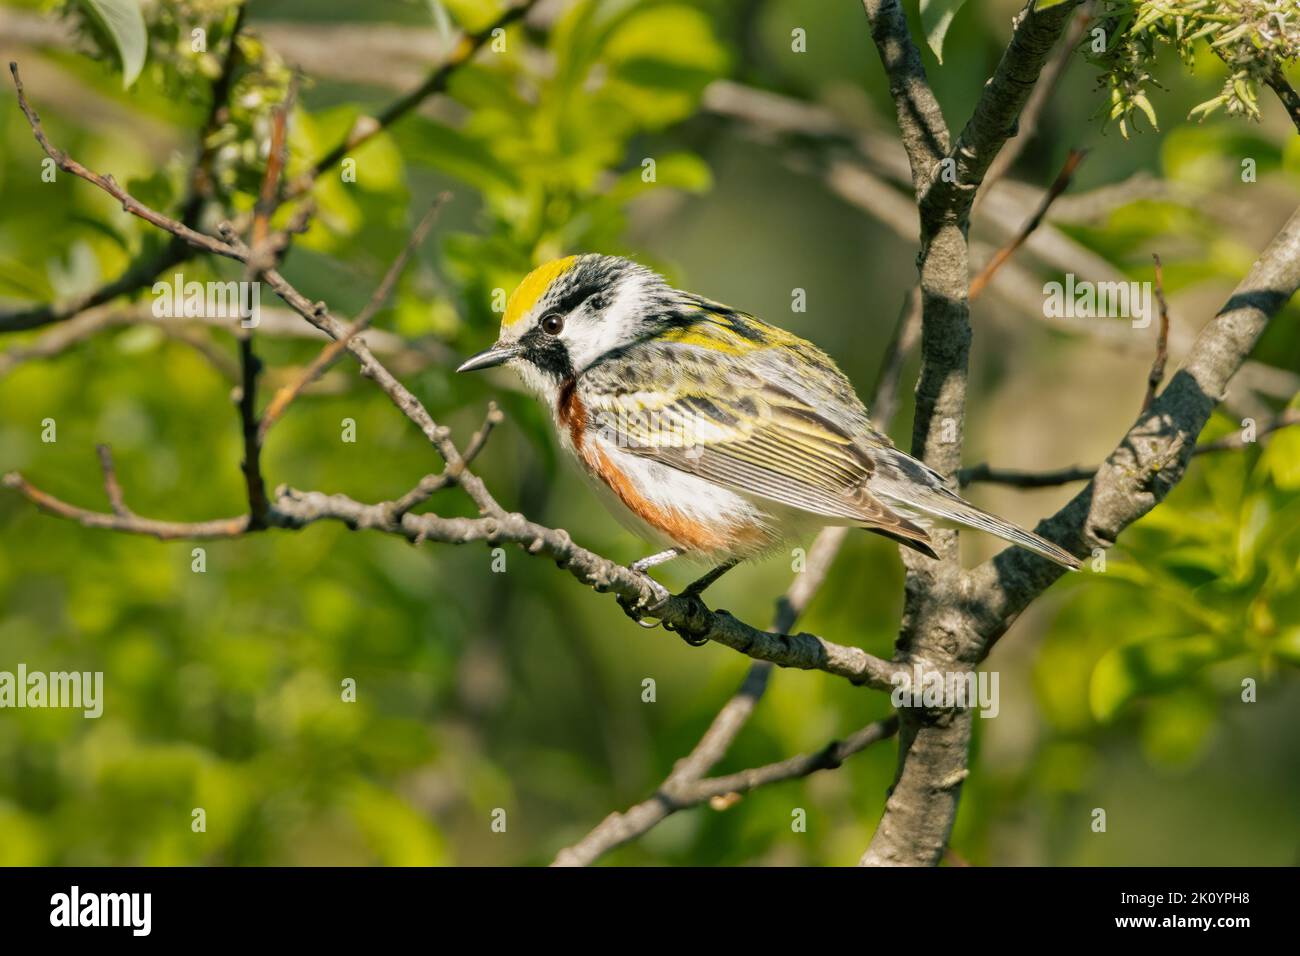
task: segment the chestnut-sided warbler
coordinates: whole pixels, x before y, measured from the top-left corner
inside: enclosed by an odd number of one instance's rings
[[[989,532],[1066,567],[1079,568],[1078,560],[1055,544],[972,505],[947,488],[940,474],[903,452],[874,427],[848,379],[825,353],[803,339],[737,310],[669,286],[660,275],[625,258],[588,254],[555,260],[532,271],[509,298],[497,343],[462,363],[458,372],[509,364],[552,411],[560,438],[618,516],[644,537],[668,549],[632,565],[639,571],[681,554],[703,559],[723,570],[830,524],[867,528],[934,558],[928,527],[934,524],[964,525]]]

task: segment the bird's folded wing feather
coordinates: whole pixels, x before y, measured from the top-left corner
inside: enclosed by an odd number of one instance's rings
[[[821,413],[806,400],[806,383],[789,382],[789,370],[750,361],[727,361],[725,375],[719,375],[716,360],[690,349],[660,355],[655,385],[641,381],[646,367],[644,355],[634,363],[605,366],[589,371],[582,391],[592,426],[605,438],[626,451],[735,489],[819,515],[858,522],[911,539],[926,540],[926,532],[889,510],[866,489],[875,465],[860,428],[852,434],[843,420],[855,410],[836,408],[837,414]],[[836,386],[847,385],[841,374],[831,366]]]

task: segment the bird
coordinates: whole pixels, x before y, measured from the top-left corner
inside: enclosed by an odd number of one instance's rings
[[[769,554],[826,526],[859,526],[937,560],[930,531],[937,526],[965,526],[988,532],[1064,567],[1078,570],[1079,560],[1059,546],[986,511],[956,495],[937,471],[902,451],[874,425],[848,378],[825,352],[800,337],[739,310],[671,286],[662,275],[628,258],[591,253],[555,259],[532,270],[509,296],[496,342],[459,365],[458,373],[508,365],[551,411],[559,439],[618,519],[660,550],[630,565],[638,573],[680,556],[712,565],[712,570],[682,593],[697,594],[741,561]],[[651,578],[656,608],[669,593]]]

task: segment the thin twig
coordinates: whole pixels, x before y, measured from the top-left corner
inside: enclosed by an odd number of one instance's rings
[[[465,448],[462,457],[463,466],[455,472],[449,467],[441,472],[425,476],[413,489],[395,501],[393,507],[394,517],[399,518],[404,514],[427,500],[435,493],[454,484],[466,465],[472,463],[485,446],[494,428],[503,421],[504,415],[493,400],[489,405],[482,425],[471,437]]]
[[[963,486],[978,483],[999,484],[1022,488],[1034,488],[1051,487],[1073,482],[1090,480],[1097,471],[1096,467],[1086,468],[1077,466],[1050,471],[1036,472],[992,468],[986,462],[978,465],[962,469],[958,474],[959,484]]]
[[[1159,308],[1159,322],[1156,355],[1148,375],[1147,388],[1141,410],[1146,411],[1154,400],[1158,389],[1163,380],[1168,356],[1169,319],[1167,302],[1164,292],[1162,263],[1159,255],[1153,253],[1155,276],[1154,289]]]
[[[1077,48],[1092,17],[1091,4],[1085,2],[1078,10],[1065,37],[1056,48],[1051,59],[1045,67],[1018,120],[1015,135],[1007,141],[990,166],[976,195],[975,208],[979,207],[987,197],[996,183],[1003,178],[1036,135],[1041,117],[1047,105],[1072,61]]]
[[[958,474],[962,486],[977,483],[998,484],[1026,489],[1051,487],[1074,482],[1091,480],[1098,471],[1098,467],[1072,467],[1049,471],[1039,472],[992,468],[987,463],[964,469]],[[1275,431],[1300,423],[1300,408],[1290,408],[1256,429],[1252,440],[1247,440],[1243,429],[1218,439],[1198,444],[1192,451],[1192,457],[1219,452],[1243,449]]]
[[[452,74],[468,62],[498,29],[502,29],[526,15],[538,0],[524,0],[506,9],[491,23],[476,32],[463,35],[446,60],[431,72],[421,84],[389,105],[376,118],[367,117],[355,124],[347,138],[321,157],[308,171],[297,178],[286,187],[286,198],[294,198],[309,190],[322,173],[340,162],[351,152],[405,116],[431,96],[444,91]]]
[[[100,463],[105,491],[113,514],[120,517],[130,516],[131,512],[125,504],[122,490],[117,477],[111,450],[107,444],[97,444],[96,450]]]
[[[1247,445],[1255,443],[1245,440],[1245,430],[1239,430],[1224,437],[1198,445],[1193,453],[1197,455],[1244,449]],[[1256,429],[1254,437],[1256,441],[1280,429],[1300,424],[1300,408],[1291,408]]]
[[[681,788],[673,797],[678,802],[688,801],[691,806],[714,798],[746,793],[765,785],[805,777],[822,770],[838,768],[844,760],[873,744],[889,738],[898,731],[898,717],[891,716],[868,724],[843,740],[832,741],[819,750],[800,755],[781,761],[723,776],[707,778]]]
[[[280,241],[270,242],[270,220],[276,209],[280,180],[288,161],[288,120],[296,94],[297,80],[296,75],[290,83],[284,99],[274,110],[266,167],[255,209],[245,270],[246,281],[257,284],[267,269],[277,265],[278,251],[288,245],[287,233]],[[261,470],[262,426],[257,414],[256,385],[263,364],[254,352],[252,327],[244,328],[241,324],[238,334],[241,381],[237,393],[244,452],[241,467],[245,480],[250,512],[250,528],[256,530],[266,527],[269,502]]]
[[[558,866],[586,866],[613,849],[642,836],[677,810],[732,791],[734,787],[702,794],[698,800],[680,804],[664,799],[664,795],[697,785],[706,773],[722,759],[747,722],[766,690],[772,671],[772,663],[758,661],[751,666],[738,690],[720,709],[695,747],[675,764],[672,771],[652,795],[623,812],[611,814],[578,842],[560,851],[552,864]],[[789,590],[778,602],[773,629],[784,633],[790,629],[823,582],[847,532],[846,528],[828,528],[821,533],[809,552],[804,571],[796,577]]]
[[[219,520],[199,522],[171,522],[145,518],[131,513],[123,514],[95,512],[66,503],[33,486],[17,473],[8,473],[3,478],[3,486],[15,491],[44,511],[59,517],[74,521],[85,527],[110,530],[153,537],[163,540],[182,539],[200,540],[214,538],[228,538],[240,536],[249,530],[249,515],[243,515]]]
[[[921,290],[919,285],[914,285],[905,296],[889,343],[881,363],[874,398],[869,410],[881,429],[887,429],[897,412],[899,401],[899,389],[903,366],[908,356],[919,341],[921,329]]]
[[[263,414],[259,429],[259,441],[264,441],[267,433],[282,416],[290,403],[315,381],[344,353],[355,336],[367,328],[379,309],[389,296],[409,258],[425,239],[441,208],[450,199],[450,194],[445,192],[440,194],[420,220],[407,242],[386,273],[367,304],[342,335],[327,345],[295,381],[279,389]]]
[[[995,274],[1014,254],[1040,225],[1055,199],[1067,189],[1079,164],[1087,154],[1087,149],[1071,149],[1063,166],[1035,212],[1013,239],[999,250],[982,270],[970,283],[968,296],[971,301],[979,296]]]
[[[38,143],[59,168],[95,185],[119,201],[124,211],[182,239],[195,248],[222,257],[237,258],[227,244],[150,208],[134,198],[118,185],[112,176],[103,176],[93,172],[54,147],[47,138],[38,116],[27,101],[17,64],[11,61],[10,66],[20,108],[26,117]]]
[[[283,101],[273,110],[271,135],[268,147],[267,164],[255,205],[250,244],[255,254],[248,268],[255,275],[263,271],[258,265],[269,233],[271,219],[279,205],[278,199],[279,183],[288,162],[288,119],[296,97],[298,80],[296,73],[290,82]]]
[[[552,867],[586,866],[608,851],[636,839],[673,813],[708,802],[717,810],[724,810],[734,805],[741,795],[762,786],[808,776],[821,770],[838,768],[845,759],[897,733],[897,718],[891,717],[867,725],[842,741],[832,741],[820,750],[720,777],[691,780],[669,778],[653,796],[621,813],[613,813],[585,838],[557,854]]]

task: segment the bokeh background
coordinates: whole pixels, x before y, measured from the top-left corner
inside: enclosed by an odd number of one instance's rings
[[[609,597],[594,595],[549,563],[511,549],[499,574],[486,547],[420,546],[327,524],[206,544],[206,572],[191,571],[193,546],[85,529],[0,495],[0,670],[103,670],[107,691],[101,720],[59,710],[0,711],[0,864],[536,864],[655,788],[742,679],[746,658],[634,627]],[[355,315],[435,194],[455,194],[375,324],[401,377],[463,441],[495,398],[507,414],[477,465],[499,500],[622,562],[646,552],[602,510],[557,449],[546,414],[506,376],[454,377],[455,360],[493,340],[492,295],[553,255],[589,250],[634,255],[686,287],[765,317],[821,344],[868,396],[914,270],[915,242],[827,181],[828,154],[873,166],[846,144],[894,133],[886,87],[858,0],[578,0],[548,3],[453,78],[449,89],[356,152],[357,183],[327,172],[314,192],[319,214],[283,270],[308,295]],[[1201,456],[1166,503],[1124,535],[1102,574],[1071,575],[1027,612],[984,665],[1000,673],[1001,714],[981,721],[951,847],[973,864],[1295,864],[1299,850],[1300,427],[1240,452]],[[1102,318],[1065,327],[1043,319],[1041,284],[1071,271],[1151,280],[1151,253],[1163,256],[1178,355],[1300,199],[1300,138],[1271,99],[1258,123],[1218,114],[1199,126],[1183,118],[1221,86],[1224,68],[1208,54],[1190,72],[1170,53],[1157,62],[1159,131],[1108,126],[1096,68],[1075,58],[1009,178],[1013,204],[976,215],[977,264],[1026,217],[1072,147],[1092,148],[1048,230],[1056,246],[1021,251],[1010,276],[976,301],[966,461],[1033,469],[1098,462],[1131,421],[1142,400],[1156,331]],[[19,354],[49,330],[0,337],[0,464],[67,500],[106,510],[93,446],[111,444],[129,504],[142,515],[194,520],[239,513],[244,504],[228,330],[142,321],[147,295],[117,303],[126,319],[47,359]],[[164,209],[179,204],[231,5],[223,0],[144,4],[152,41],[145,70],[128,90],[108,47],[56,3],[0,4],[0,54],[20,61],[29,95],[55,143]],[[306,72],[292,127],[292,173],[336,143],[354,122],[416,85],[447,48],[443,22],[477,28],[500,10],[497,1],[263,0],[248,13],[250,76],[219,139],[217,199],[248,209],[268,107],[295,62]],[[608,859],[618,864],[848,864],[858,860],[882,809],[897,749],[888,741],[823,774],[754,792],[729,809],[684,811]],[[0,307],[63,300],[115,276],[160,236],[71,175],[42,183],[37,147],[9,89],[0,99]],[[419,433],[345,360],[272,431],[263,462],[268,481],[375,501],[398,496],[440,463]],[[738,769],[816,748],[889,711],[886,698],[817,673],[781,672],[720,770]],[[890,541],[854,533],[800,627],[889,656],[901,606],[902,566]],[[1005,43],[1017,1],[990,0],[960,10],[939,62],[922,53],[950,124],[962,123]],[[1207,438],[1284,408],[1300,374],[1300,308],[1287,306],[1255,356],[1276,369],[1233,393]],[[729,81],[815,104],[846,131],[842,140],[772,135],[713,109]],[[734,571],[711,591],[713,604],[762,625],[791,576],[788,556]],[[973,487],[974,500],[1030,527],[1076,490]],[[270,390],[312,359],[318,342],[259,335]],[[1134,200],[1068,205],[1108,184],[1158,181]],[[908,446],[915,356],[891,434]],[[234,264],[194,260],[184,278],[239,278]],[[429,503],[440,514],[470,513],[454,489]],[[993,554],[992,540],[965,535],[967,562]],[[189,52],[193,24],[212,30],[208,54]],[[680,587],[699,569],[668,565],[660,579]],[[1242,678],[1258,681],[1258,702],[1241,702]],[[792,809],[807,810],[807,833],[791,832]],[[206,809],[207,832],[191,832],[192,808]],[[1256,160],[1257,182],[1241,182],[1241,159]],[[1090,829],[1095,807],[1108,811],[1107,833]],[[344,678],[357,681],[357,702],[340,701]],[[356,420],[356,443],[341,441],[342,419]],[[657,182],[642,182],[643,159],[656,160]],[[45,418],[57,421],[57,442],[40,439]],[[793,29],[806,30],[806,53],[791,50]],[[506,833],[491,830],[494,809],[507,811]],[[807,311],[792,311],[792,290],[806,290]]]

